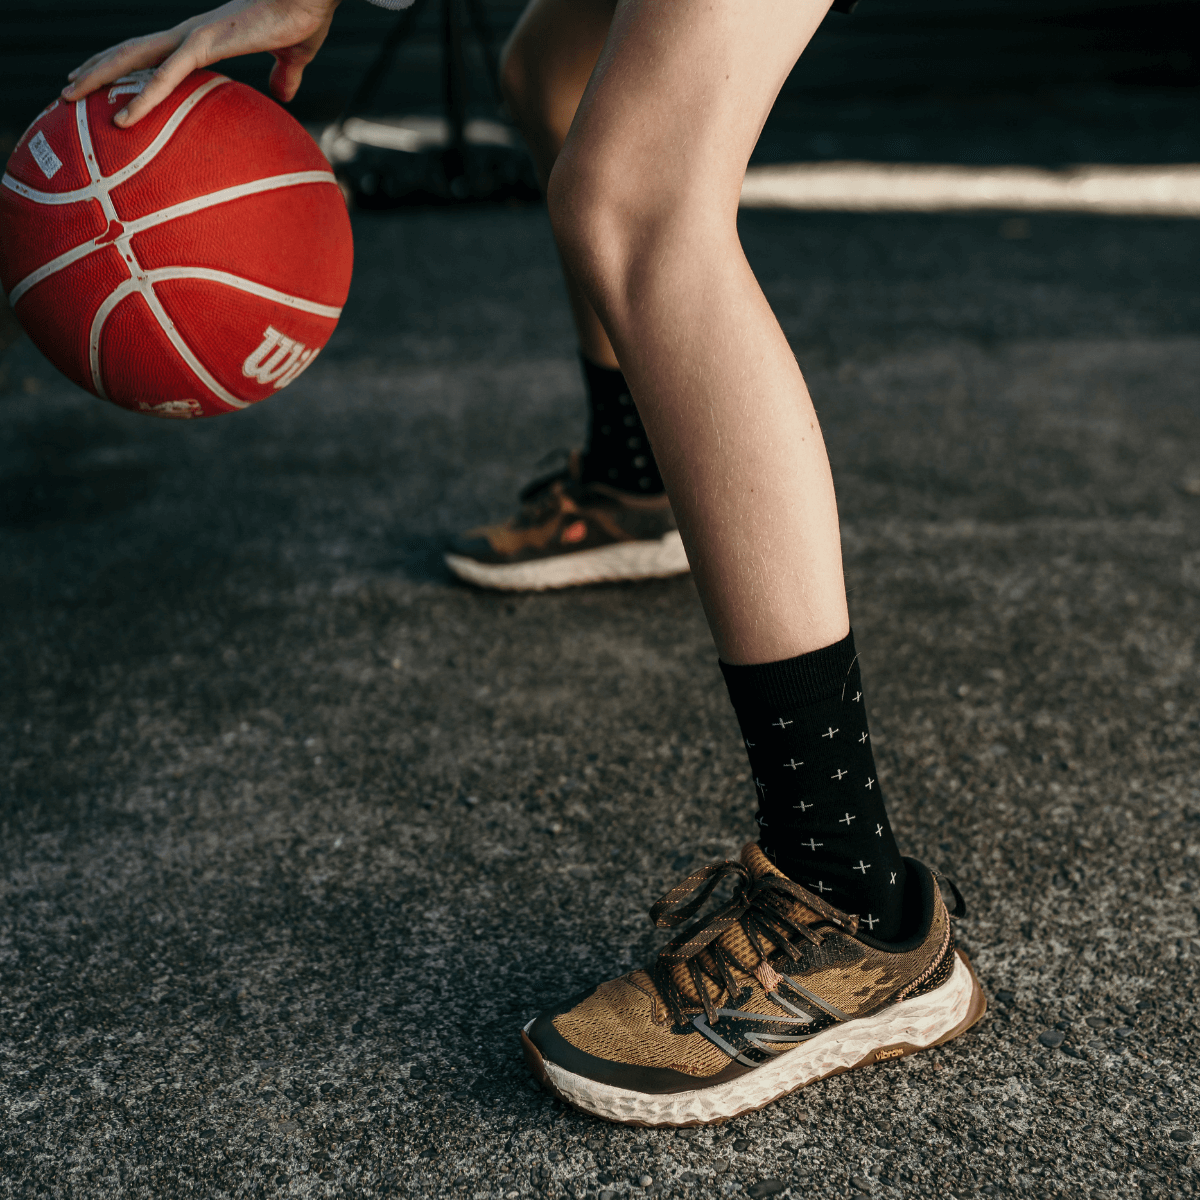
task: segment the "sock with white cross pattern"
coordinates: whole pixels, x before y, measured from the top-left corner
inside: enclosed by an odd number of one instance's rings
[[[889,824],[875,768],[853,633],[838,643],[785,661],[747,666],[721,665],[747,748],[759,801],[760,844],[768,858],[789,877],[845,911],[859,914],[863,932],[883,941],[894,940],[901,927],[906,871]]]

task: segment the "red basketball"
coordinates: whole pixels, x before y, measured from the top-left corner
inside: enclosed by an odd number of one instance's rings
[[[273,394],[300,374],[331,336],[350,286],[353,241],[345,205],[329,165],[304,129],[277,105],[252,89],[209,71],[197,71],[151,114],[127,131],[114,126],[111,117],[145,86],[151,72],[136,72],[75,103],[53,102],[23,135],[9,161],[0,188],[0,282],[29,337],[66,376],[95,394],[131,410],[175,417],[214,415],[246,407]]]

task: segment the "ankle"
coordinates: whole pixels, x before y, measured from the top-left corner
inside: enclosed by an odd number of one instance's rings
[[[884,940],[893,938],[902,923],[905,868],[890,828],[874,764],[853,634],[837,643],[791,660],[746,667],[722,666],[743,734],[760,804],[758,817],[764,853],[784,874],[841,910],[858,914],[867,931]]]
[[[654,496],[663,494],[664,486],[637,409],[621,370],[600,366],[581,355],[590,412],[588,443],[582,458],[581,479],[586,484],[600,484],[621,493],[644,496]]]

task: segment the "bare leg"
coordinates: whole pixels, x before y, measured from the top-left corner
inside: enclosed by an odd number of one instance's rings
[[[632,581],[686,573],[690,566],[643,427],[612,345],[598,315],[564,259],[563,270],[582,355],[589,420],[585,445],[562,470],[536,481],[522,492],[519,511],[506,521],[468,530],[450,546],[445,561],[452,572],[476,586],[515,590],[558,588],[605,581]],[[609,33],[617,0],[530,0],[504,50],[500,82],[509,108],[523,133],[545,188]]]
[[[530,0],[503,52],[502,83],[505,99],[530,148],[541,182],[545,186],[608,34],[617,0]],[[618,361],[602,324],[568,269],[563,272],[583,354],[598,365],[616,368]]]
[[[563,258],[601,316],[636,398],[671,498],[721,657],[734,664],[774,661],[832,644],[848,632],[837,513],[829,466],[815,411],[795,359],[744,257],[735,226],[744,168],[779,88],[823,17],[830,0],[620,0],[609,38],[549,182],[550,211]]]

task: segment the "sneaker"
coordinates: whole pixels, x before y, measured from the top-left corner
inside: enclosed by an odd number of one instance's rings
[[[472,529],[457,540],[444,559],[454,574],[474,585],[503,590],[545,590],[599,582],[639,580],[688,573],[689,565],[667,496],[643,497],[617,491],[602,484],[583,484],[580,477],[580,453],[573,451],[566,469],[529,484],[521,494],[521,510],[505,523]]]
[[[654,965],[600,985],[543,1013],[524,1028],[522,1039],[527,1061],[536,1078],[558,1098],[580,1110],[611,1121],[650,1127],[717,1123],[757,1109],[827,1076],[908,1055],[960,1036],[983,1016],[987,1002],[968,959],[955,945],[950,918],[934,873],[909,858],[904,941],[883,944],[860,930],[857,917],[839,911],[780,873],[752,843],[740,859],[704,867],[666,894],[650,911],[659,927],[688,921],[722,880],[736,880],[733,900],[714,916],[692,925],[661,950]],[[954,917],[966,914],[958,889]]]

